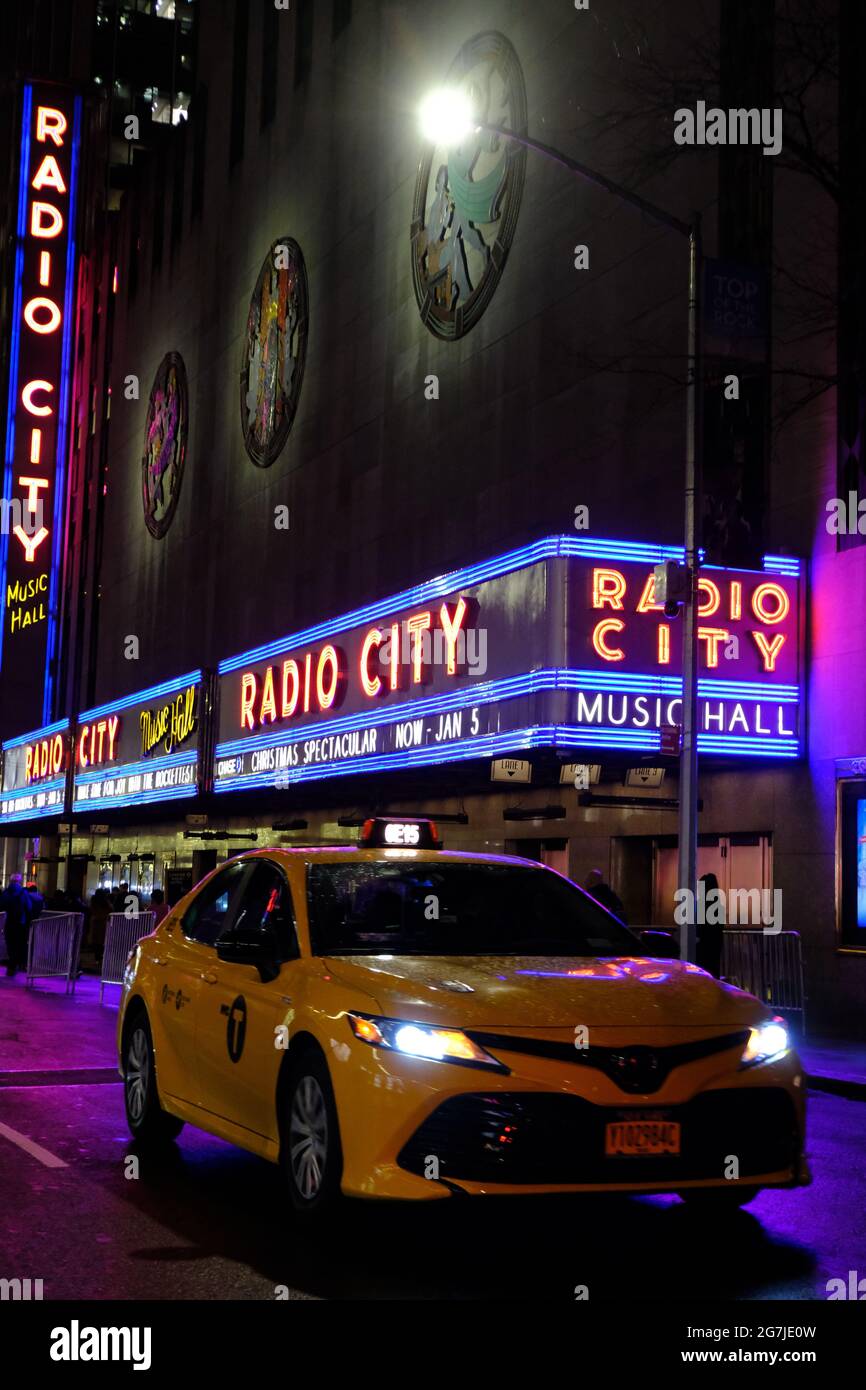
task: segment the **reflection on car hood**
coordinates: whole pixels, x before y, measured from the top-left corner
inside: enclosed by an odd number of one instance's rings
[[[606,958],[507,956],[382,956],[328,957],[327,966],[334,976],[373,995],[383,1015],[417,1021],[475,1027],[572,1028],[579,1024],[609,1026],[743,1027],[767,1015],[754,997],[720,982],[691,963],[640,957]]]

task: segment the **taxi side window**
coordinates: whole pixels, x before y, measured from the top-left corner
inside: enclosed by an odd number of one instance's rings
[[[275,865],[266,861],[258,861],[243,891],[237,912],[226,933],[229,938],[237,932],[251,933],[269,926],[274,931],[278,944],[278,960],[285,961],[297,958],[300,953],[297,942],[294,913],[290,888],[284,875]]]
[[[194,900],[183,917],[182,928],[184,936],[201,944],[213,946],[230,918],[248,864],[238,861],[216,875]]]

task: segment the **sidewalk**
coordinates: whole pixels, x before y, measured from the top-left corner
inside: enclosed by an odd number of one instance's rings
[[[77,981],[75,994],[64,995],[62,982],[40,981],[33,990],[25,989],[23,973],[10,982],[0,973],[0,1086],[15,1084],[14,1073],[89,1071],[113,1071],[116,1078],[115,1033],[120,986],[106,986],[105,1005],[98,1005],[99,982],[92,976],[83,976]],[[866,1102],[866,1041],[811,1037],[797,1045],[811,1088]]]
[[[89,1073],[94,1081],[109,1079],[104,1073],[112,1071],[116,1080],[115,1032],[120,986],[108,986],[105,993],[106,1005],[98,1005],[99,981],[92,976],[84,976],[76,982],[75,994],[65,995],[63,982],[51,980],[38,981],[33,989],[27,989],[23,972],[10,981],[0,972],[0,1087],[16,1084],[16,1073],[27,1073],[27,1084],[33,1084],[45,1073],[67,1074],[71,1072]]]
[[[828,1092],[861,1101],[866,1100],[866,1041],[850,1041],[841,1039],[810,1037],[799,1045],[798,1049],[806,1071],[810,1088]]]

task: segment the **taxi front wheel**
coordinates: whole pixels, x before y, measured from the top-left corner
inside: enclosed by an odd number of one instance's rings
[[[308,1049],[292,1064],[281,1117],[281,1162],[293,1210],[304,1219],[321,1220],[333,1212],[339,1201],[342,1170],[342,1155],[337,1112],[326,1061],[319,1053]]]
[[[177,1137],[183,1128],[183,1121],[164,1112],[159,1104],[152,1037],[147,1015],[142,1011],[136,1017],[127,1030],[124,1052],[124,1096],[128,1127],[134,1139],[144,1144],[169,1142]]]

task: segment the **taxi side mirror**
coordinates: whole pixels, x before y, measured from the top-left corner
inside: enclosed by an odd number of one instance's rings
[[[279,953],[277,936],[269,925],[255,928],[242,926],[216,943],[217,958],[227,963],[250,965],[256,967],[263,982],[268,982],[278,976],[280,969],[278,958]]]

